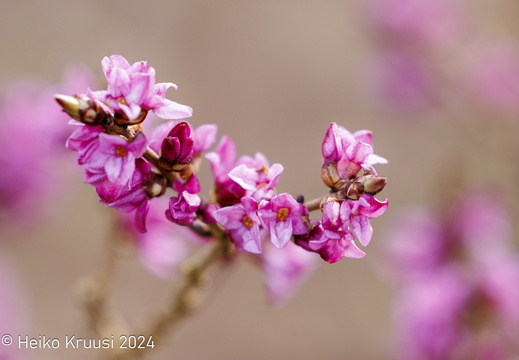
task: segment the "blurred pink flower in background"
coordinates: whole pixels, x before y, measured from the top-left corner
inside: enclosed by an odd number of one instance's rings
[[[2,121],[2,130],[0,134],[0,166],[2,174],[0,178],[0,222],[15,221],[10,224],[22,222],[26,225],[32,225],[43,217],[45,201],[54,196],[59,196],[58,191],[65,191],[62,187],[65,183],[66,173],[56,168],[66,152],[63,145],[70,128],[66,125],[69,117],[57,109],[52,95],[57,91],[77,91],[94,83],[93,78],[87,69],[76,64],[65,71],[62,84],[57,86],[47,86],[29,79],[15,81],[6,87],[2,95],[0,106],[0,117]]]
[[[443,45],[450,44],[454,39],[459,39],[463,32],[465,25],[465,10],[460,1],[454,0],[371,0],[367,2],[368,9],[371,19],[375,24],[382,36],[390,38],[395,41],[400,42],[412,43],[414,46]]]
[[[397,332],[398,359],[503,359],[513,359],[512,354],[518,350],[519,318],[519,256],[511,241],[510,230],[510,220],[502,204],[492,195],[477,189],[468,190],[457,202],[449,204],[439,212],[426,209],[420,209],[407,212],[397,218],[387,238],[387,264],[391,275],[387,280],[396,284],[398,294],[395,303],[394,321]]]
[[[487,105],[516,115],[519,114],[519,48],[514,41],[497,40],[499,41],[478,41],[466,50],[467,65],[464,70],[465,80],[469,91],[474,97],[474,101],[480,101]]]
[[[116,215],[122,217],[122,223],[136,248],[138,257],[143,266],[151,273],[158,277],[165,279],[171,279],[178,269],[178,267],[187,257],[192,246],[203,242],[198,236],[189,229],[185,227],[171,223],[164,215],[164,211],[168,206],[166,198],[158,198],[150,202],[150,207],[147,219],[148,231],[144,233],[137,231],[133,225],[133,215],[117,213]]]
[[[290,242],[283,250],[279,249],[268,241],[264,241],[264,249],[263,254],[258,255],[263,266],[264,281],[267,291],[268,300],[273,304],[278,305],[283,305],[289,300],[308,277],[318,266],[317,262],[318,258],[313,254]]]
[[[401,111],[410,110],[414,111],[423,110],[438,100],[438,95],[436,91],[437,80],[429,67],[429,64],[422,57],[404,49],[387,49],[379,52],[373,60],[367,72],[367,83],[372,88],[374,93],[380,101],[383,107]]]

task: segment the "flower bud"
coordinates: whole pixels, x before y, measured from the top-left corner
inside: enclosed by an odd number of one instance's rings
[[[382,191],[387,183],[387,178],[373,175],[365,175],[358,178],[358,181],[362,181],[364,188],[364,192],[374,195]]]
[[[54,95],[55,99],[62,108],[70,117],[87,125],[93,126],[100,125],[105,125],[108,123],[109,117],[107,113],[97,104],[90,98],[84,95],[77,95],[71,96],[58,94]]]
[[[333,189],[337,188],[337,186],[341,181],[342,180],[339,175],[337,171],[337,168],[335,163],[327,163],[322,166],[321,173],[321,177],[325,185]]]
[[[348,181],[346,185],[343,190],[343,193],[346,198],[353,200],[358,200],[362,195],[365,191],[364,185],[362,182],[355,180],[351,181]]]
[[[161,147],[161,156],[159,160],[160,165],[168,170],[181,171],[189,164],[192,158],[194,142],[190,135],[191,131],[189,125],[185,122],[181,122],[174,127],[163,141]]]

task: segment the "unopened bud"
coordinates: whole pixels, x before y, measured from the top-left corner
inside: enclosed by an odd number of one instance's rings
[[[335,202],[339,201],[337,197],[337,196],[332,195],[324,197],[320,202],[319,207],[319,208],[321,211],[323,210],[325,205],[330,202]]]
[[[365,191],[365,189],[363,183],[356,180],[352,181],[349,181],[344,188],[343,191],[344,196],[349,199],[354,200],[358,200],[362,195]]]
[[[339,175],[337,171],[337,168],[335,163],[327,163],[322,166],[321,173],[321,177],[325,185],[333,189],[336,189],[338,184],[342,180]]]
[[[358,180],[362,181],[364,188],[364,192],[374,195],[382,191],[387,183],[387,178],[373,175],[363,175],[365,176],[361,176]]]
[[[57,94],[54,97],[63,110],[65,112],[72,118],[85,124],[93,126],[106,124],[108,119],[108,114],[97,104],[91,99],[84,95],[76,95],[72,96]]]
[[[189,164],[192,159],[194,142],[190,137],[190,130],[189,125],[185,122],[181,122],[174,127],[163,141],[161,145],[161,155],[159,161],[160,165],[167,170],[181,171]]]

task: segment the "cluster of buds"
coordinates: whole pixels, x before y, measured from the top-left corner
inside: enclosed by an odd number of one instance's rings
[[[365,254],[354,245],[354,233],[363,245],[367,245],[371,236],[369,219],[381,215],[387,207],[387,201],[381,203],[373,197],[383,189],[387,179],[376,176],[373,165],[387,161],[373,154],[370,131],[362,131],[352,134],[334,123],[330,126],[323,143],[323,181],[331,190],[320,199],[306,203],[287,193],[277,193],[275,187],[283,171],[282,164],[270,164],[263,154],[237,157],[234,141],[224,136],[213,152],[202,154],[215,143],[217,128],[211,124],[202,125],[195,129],[185,121],[179,121],[192,115],[191,108],[164,98],[167,89],[176,85],[169,83],[155,84],[155,70],[143,61],[131,65],[121,56],[115,55],[103,59],[102,63],[108,86],[107,90],[86,92],[80,95],[56,95],[56,100],[79,128],[68,139],[67,146],[78,153],[78,162],[85,170],[85,182],[94,186],[102,202],[123,212],[135,212],[135,225],[140,232],[147,232],[146,219],[152,199],[164,195],[169,188],[177,193],[169,198],[169,206],[164,211],[165,218],[178,225],[191,227],[196,233],[219,239],[226,238],[235,249],[261,255],[265,246],[282,249],[292,242],[310,251],[319,253],[326,261],[333,262],[345,256],[360,257]],[[197,175],[201,161],[205,157],[210,163],[216,184],[208,198],[203,196]],[[145,135],[142,123],[151,111],[161,118],[171,120]],[[322,210],[322,219],[310,220],[309,211]]]

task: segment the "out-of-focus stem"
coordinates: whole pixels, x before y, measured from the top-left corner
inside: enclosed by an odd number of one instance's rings
[[[173,331],[180,321],[192,314],[203,302],[200,298],[207,282],[205,278],[209,269],[218,264],[224,266],[229,263],[226,261],[230,256],[231,246],[229,241],[220,230],[220,236],[212,243],[210,247],[202,248],[200,252],[195,253],[192,258],[188,259],[183,266],[183,282],[179,289],[172,297],[167,307],[153,319],[150,322],[139,334],[152,337],[155,346],[161,343],[165,336]],[[111,359],[115,360],[135,358],[144,356],[149,349],[131,349],[116,349]]]
[[[106,249],[103,253],[103,259],[98,272],[90,277],[85,279],[80,285],[80,294],[90,327],[98,337],[102,338],[111,336],[114,330],[120,331],[122,327],[121,323],[114,312],[110,308],[109,300],[111,296],[115,274],[115,269],[117,254],[117,246],[121,239],[121,235],[119,222],[115,220],[111,222],[111,229],[109,237],[106,242]]]

